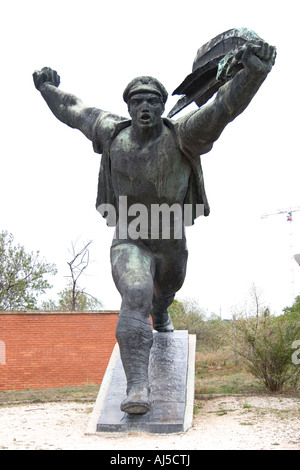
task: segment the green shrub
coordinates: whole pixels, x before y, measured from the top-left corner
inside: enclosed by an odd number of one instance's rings
[[[292,357],[293,352],[292,345],[294,341],[300,339],[300,327],[298,323],[284,316],[278,317],[272,317],[266,309],[263,315],[250,318],[241,318],[234,321],[235,341],[235,350],[243,359],[247,365],[251,373],[263,383],[272,392],[280,391],[284,385],[288,384],[295,387],[298,382],[300,374],[300,366],[293,364]]]
[[[205,312],[198,304],[196,300],[190,299],[185,299],[181,301],[174,300],[172,304],[168,309],[172,319],[175,330],[188,330],[190,334],[195,334],[200,348],[207,348],[213,351],[217,351],[228,344],[230,324],[223,322],[217,315],[211,315],[207,317]]]

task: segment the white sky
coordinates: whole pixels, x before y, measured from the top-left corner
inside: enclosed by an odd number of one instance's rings
[[[226,0],[207,2],[170,0],[146,2],[131,0],[99,1],[55,0],[51,2],[12,0],[1,5],[1,52],[2,72],[0,77],[2,94],[1,139],[1,229],[12,232],[16,242],[24,245],[29,252],[38,250],[47,261],[55,263],[59,271],[53,281],[55,288],[45,296],[55,298],[55,293],[65,286],[71,241],[94,239],[90,255],[94,261],[82,283],[86,290],[101,299],[107,309],[119,309],[120,298],[111,278],[109,252],[113,232],[95,209],[96,191],[100,156],[93,153],[92,144],[81,133],[62,124],[54,117],[33,85],[32,72],[47,65],[57,70],[61,77],[61,89],[75,94],[87,104],[127,116],[127,108],[121,97],[125,86],[134,76],[149,75],[157,77],[169,91],[166,114],[179,98],[169,96],[190,71],[197,49],[214,36],[232,27],[248,27],[277,48],[278,55],[275,67],[245,112],[228,126],[210,153],[202,157],[206,188],[211,208],[211,215],[207,218],[202,217],[187,231],[189,254],[188,272],[184,286],[178,294],[178,298],[194,298],[209,312],[221,313],[223,318],[229,318],[231,306],[243,301],[253,283],[263,290],[265,302],[278,314],[300,291],[300,269],[292,258],[293,254],[300,253],[300,212],[294,212],[293,223],[287,223],[285,214],[261,219],[261,214],[283,208],[300,206],[300,166],[298,145],[299,127],[298,111],[300,106],[297,82],[299,78],[299,15],[296,1],[251,1],[244,7],[241,1]]]

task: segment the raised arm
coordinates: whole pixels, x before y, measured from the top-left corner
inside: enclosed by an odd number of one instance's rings
[[[33,78],[35,86],[40,92],[49,107],[55,116],[62,122],[73,128],[79,129],[88,139],[92,140],[92,133],[94,125],[97,119],[103,111],[97,108],[85,106],[82,101],[75,96],[58,89],[60,78],[56,71],[55,71],[50,68],[46,67],[39,71],[34,71]]]
[[[262,41],[256,45],[252,44],[247,45],[239,60],[243,65],[243,69],[237,73],[235,77],[220,88],[214,100],[201,108],[190,114],[183,119],[184,138],[192,142],[196,152],[204,153],[210,149],[213,143],[217,140],[228,123],[232,121],[240,114],[244,111],[256,93],[274,65],[276,52],[275,48]]]

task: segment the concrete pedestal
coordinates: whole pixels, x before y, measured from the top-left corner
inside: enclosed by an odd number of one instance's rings
[[[141,415],[130,415],[120,410],[120,405],[126,394],[126,380],[117,345],[114,350],[98,395],[96,405],[86,433],[143,431],[153,433],[173,433],[185,431],[192,425],[194,390],[195,348],[195,335],[189,335],[187,331],[178,330],[171,333],[160,333],[154,332],[154,340],[150,356],[149,373],[151,409],[148,413]]]

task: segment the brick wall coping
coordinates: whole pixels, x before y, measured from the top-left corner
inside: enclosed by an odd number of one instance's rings
[[[56,311],[55,310],[49,311],[42,311],[34,310],[32,311],[26,310],[22,311],[0,311],[0,315],[71,315],[84,314],[88,315],[93,314],[97,315],[114,314],[119,314],[118,310],[88,310],[80,311],[82,310],[74,311],[64,311],[60,310]]]

